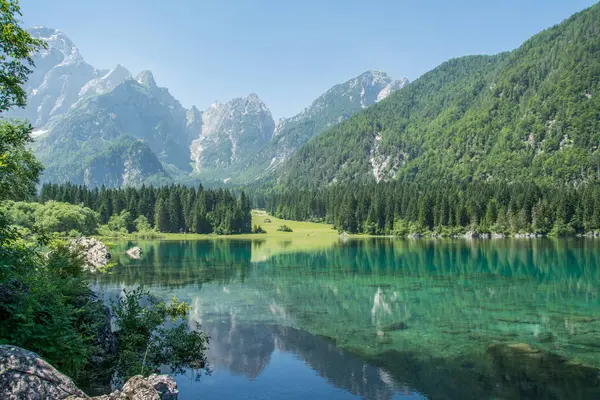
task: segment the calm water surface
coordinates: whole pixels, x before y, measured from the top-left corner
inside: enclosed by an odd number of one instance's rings
[[[466,241],[382,240],[351,240],[309,250],[295,249],[293,241],[212,240],[179,242],[167,241],[119,242],[113,252],[117,265],[110,274],[96,277],[96,287],[108,297],[119,295],[123,289],[143,284],[159,297],[169,298],[174,294],[192,304],[191,322],[198,321],[211,336],[208,358],[211,373],[191,371],[177,377],[182,399],[350,399],[507,399],[530,398],[555,399],[600,399],[600,241],[565,239]],[[141,260],[130,260],[123,251],[136,244],[145,251]]]

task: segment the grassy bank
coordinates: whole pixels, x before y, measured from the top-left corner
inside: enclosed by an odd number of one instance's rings
[[[117,237],[107,237],[103,236],[97,237],[103,241],[128,240],[134,241],[143,240],[177,241],[188,240],[252,240],[254,244],[252,254],[252,262],[265,260],[274,255],[288,252],[309,251],[330,247],[339,240],[339,233],[328,224],[285,220],[273,217],[260,210],[252,210],[252,225],[261,226],[266,233],[225,235],[181,233],[158,233],[159,237],[145,238],[135,234],[124,235]],[[293,231],[285,232],[276,230],[284,224]]]
[[[95,236],[101,239],[114,239],[119,238],[145,240],[143,239],[156,240],[190,240],[213,239],[221,239],[225,238],[232,239],[284,239],[317,238],[323,239],[330,238],[339,238],[338,232],[333,229],[331,225],[320,223],[298,221],[284,220],[268,215],[265,211],[259,210],[252,210],[252,225],[260,226],[267,232],[258,234],[236,234],[228,235],[206,234],[184,233],[156,233],[154,237],[147,237],[141,236],[137,233],[127,234],[121,235],[117,237],[103,236]],[[278,231],[277,229],[284,225],[291,228],[291,232]]]

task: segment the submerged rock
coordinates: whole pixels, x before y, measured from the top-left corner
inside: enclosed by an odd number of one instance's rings
[[[536,340],[539,342],[543,343],[547,343],[556,341],[556,336],[550,332],[541,332],[534,335]]]
[[[518,391],[524,397],[547,398],[600,398],[600,368],[581,363],[551,352],[536,348],[524,343],[509,344],[499,343],[488,346],[487,353],[491,358],[497,376],[502,378],[502,386]]]
[[[383,331],[397,331],[404,330],[408,329],[408,325],[404,322],[400,321],[402,322],[399,322],[393,323],[382,328]]]
[[[127,255],[128,255],[132,258],[136,259],[140,259],[142,255],[143,252],[141,248],[136,246],[131,248],[126,251]]]
[[[16,346],[6,345],[0,345],[0,398],[8,400],[61,400],[65,399],[74,400],[90,399],[87,395],[75,386],[71,379],[61,373],[35,353]],[[173,378],[166,375],[158,375],[154,374],[146,378],[142,376],[135,376],[129,379],[121,389],[109,394],[90,398],[94,400],[177,400],[179,391]]]
[[[111,257],[108,247],[98,240],[94,238],[81,237],[72,241],[71,244],[71,248],[76,248],[83,252],[85,263],[84,269],[91,272],[95,272],[99,269],[106,267]]]

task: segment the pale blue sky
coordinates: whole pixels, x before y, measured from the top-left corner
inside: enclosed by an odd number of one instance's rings
[[[513,49],[534,34],[593,4],[595,0],[407,0],[156,0],[21,0],[25,26],[42,25],[63,30],[76,43],[87,62],[99,68],[111,68],[120,62],[134,73],[144,69],[152,70],[158,85],[168,87],[171,93],[187,107],[194,104],[202,110],[216,100],[224,101],[256,92],[277,117],[290,116],[300,111],[328,88],[370,69],[386,71],[395,78],[407,77],[412,81],[449,58],[472,54],[490,54]]]

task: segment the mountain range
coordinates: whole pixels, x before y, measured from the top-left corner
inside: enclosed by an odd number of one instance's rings
[[[212,105],[206,110],[186,109],[165,89],[157,86],[149,70],[134,76],[121,65],[109,71],[96,69],[85,62],[72,42],[60,31],[38,27],[31,29],[34,36],[44,38],[50,46],[36,55],[36,68],[27,85],[28,107],[12,113],[14,117],[27,118],[36,124],[34,151],[47,167],[42,180],[114,186],[172,182],[214,184],[261,184],[312,188],[347,182],[378,182],[394,180],[425,182],[508,182],[534,180],[538,182],[575,184],[600,178],[600,3],[530,38],[517,49],[495,55],[479,55],[450,59],[409,84],[406,79],[394,80],[383,72],[369,71],[331,88],[296,116],[275,121],[269,110],[256,94]]]
[[[318,187],[335,183],[397,180],[426,183],[535,181],[550,184],[575,184],[600,178],[600,4],[597,4],[534,36],[513,51],[490,56],[468,56],[447,61],[381,102],[358,113],[310,141],[293,155],[276,177],[282,186]]]
[[[193,183],[199,180],[206,184],[227,182],[240,184],[253,182],[277,172],[295,151],[316,135],[386,97],[407,84],[407,79],[394,80],[383,72],[369,71],[329,90],[296,116],[275,121],[265,103],[254,93],[222,103],[217,102],[201,112],[194,106],[187,110],[164,88],[158,87],[150,71],[144,71],[134,76],[121,64],[110,70],[100,70],[86,63],[75,44],[62,32],[48,27],[35,27],[29,30],[33,36],[44,40],[49,46],[34,56],[35,68],[25,88],[28,95],[27,107],[9,112],[8,117],[27,119],[34,125],[34,151],[46,167],[42,182],[71,182],[89,185],[114,187],[123,185],[160,184],[171,182]]]

